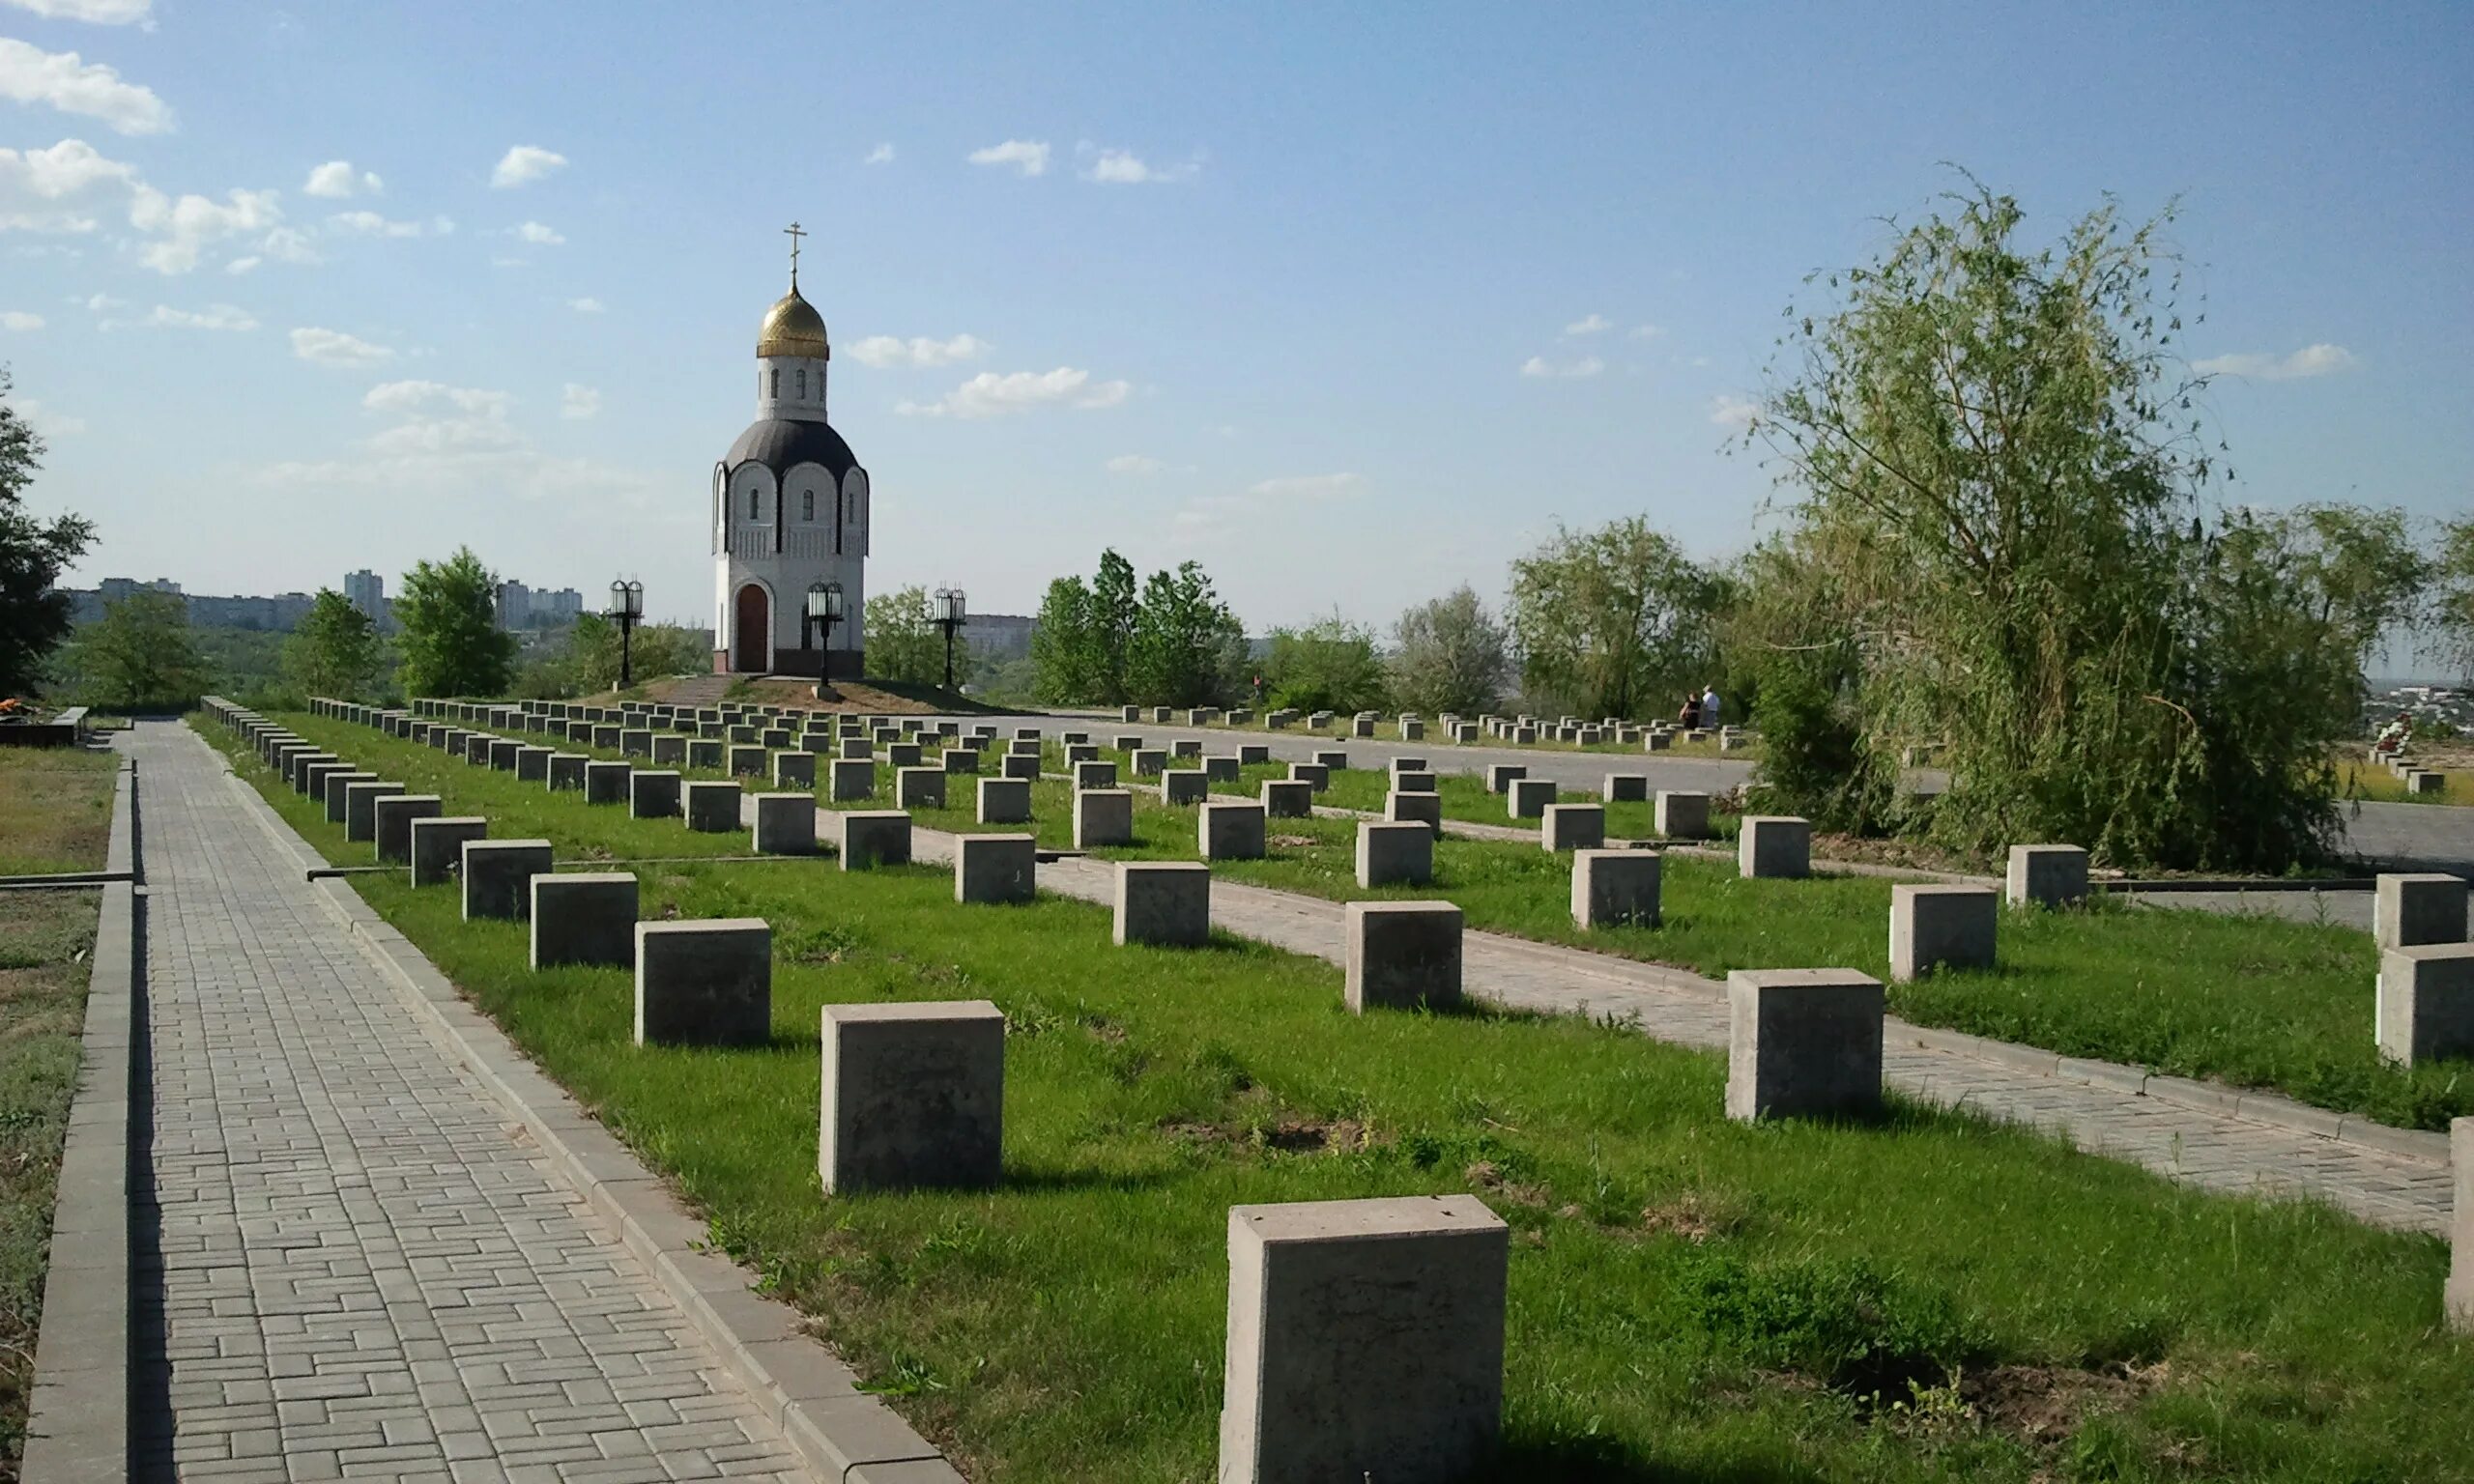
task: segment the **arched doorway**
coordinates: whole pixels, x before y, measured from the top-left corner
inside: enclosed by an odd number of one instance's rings
[[[769,598],[762,586],[752,583],[741,585],[734,599],[734,643],[733,669],[737,671],[762,673],[771,669]]]

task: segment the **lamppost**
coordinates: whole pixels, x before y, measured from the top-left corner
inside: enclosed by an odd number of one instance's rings
[[[941,587],[934,595],[935,610],[935,623],[943,631],[945,644],[944,686],[949,692],[954,686],[953,652],[955,630],[966,624],[964,591],[958,587]]]
[[[804,602],[802,642],[806,644],[810,634],[820,627],[822,631],[822,642],[817,645],[820,653],[817,694],[821,699],[829,674],[829,654],[832,629],[844,619],[844,593],[839,583],[815,583],[807,589]]]
[[[643,585],[641,582],[619,579],[613,582],[610,587],[611,608],[606,615],[619,626],[622,645],[621,672],[617,689],[624,689],[632,684],[632,631],[643,615]]]

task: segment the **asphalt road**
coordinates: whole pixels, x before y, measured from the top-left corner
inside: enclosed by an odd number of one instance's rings
[[[1645,754],[1581,753],[1515,747],[1459,746],[1444,742],[1404,743],[1391,738],[1335,740],[1289,731],[1243,730],[1122,722],[1111,712],[956,718],[965,723],[994,723],[1006,736],[1015,726],[1037,726],[1050,734],[1068,729],[1087,729],[1096,737],[1137,733],[1151,743],[1185,737],[1203,737],[1207,753],[1233,752],[1240,741],[1266,744],[1276,759],[1308,760],[1316,750],[1345,749],[1357,766],[1385,767],[1396,756],[1424,757],[1439,772],[1481,774],[1491,763],[1524,764],[1530,777],[1551,779],[1562,788],[1596,791],[1610,772],[1646,774],[1650,788],[1722,791],[1745,782],[1755,765],[1748,761]],[[2347,807],[2344,827],[2346,846],[2367,860],[2394,870],[2439,870],[2474,877],[2474,808],[2368,802]],[[1919,787],[1941,787],[1944,778],[1931,769],[1909,775]],[[2334,905],[2344,911],[2354,904],[2339,900]]]

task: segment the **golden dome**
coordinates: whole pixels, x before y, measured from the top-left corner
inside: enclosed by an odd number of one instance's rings
[[[756,354],[759,357],[789,357],[830,358],[826,327],[820,313],[800,296],[795,287],[773,304],[761,325]]]

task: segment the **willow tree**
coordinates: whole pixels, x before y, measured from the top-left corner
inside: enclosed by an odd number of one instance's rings
[[[1948,842],[1982,851],[2033,841],[2074,840],[2119,859],[2273,868],[2324,847],[2335,823],[2324,744],[2335,732],[2325,699],[2350,666],[2350,648],[2273,587],[2290,546],[2279,533],[2215,520],[2206,495],[2229,471],[2195,405],[2206,382],[2183,364],[2180,264],[2164,238],[2173,212],[2132,225],[2110,201],[2045,246],[2022,244],[2020,205],[1972,182],[1865,266],[1806,280],[1825,304],[1790,310],[1777,371],[1748,436],[1771,451],[1793,499],[1781,563],[1800,609],[1765,638],[1808,709],[1823,691],[1867,801],[1891,798],[1904,745],[1938,742],[1953,779],[1929,826]]]

